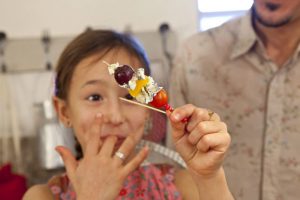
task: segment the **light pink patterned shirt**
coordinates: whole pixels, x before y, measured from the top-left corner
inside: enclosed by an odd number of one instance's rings
[[[182,197],[175,185],[175,170],[172,166],[165,164],[156,165],[152,164],[142,166],[137,169],[127,177],[119,194],[116,200],[182,200]],[[48,185],[52,193],[55,200],[76,200],[76,194],[69,179],[66,174],[62,175],[53,177],[49,180]]]
[[[292,57],[279,69],[266,55],[262,44],[255,34],[251,24],[251,13],[247,15],[216,28],[193,36],[184,43],[175,60],[175,69],[172,74],[170,92],[171,104],[175,107],[188,103],[194,104],[200,107],[208,108],[220,114],[222,118],[228,125],[228,130],[232,137],[232,143],[224,165],[231,191],[238,200],[300,200],[300,44]]]

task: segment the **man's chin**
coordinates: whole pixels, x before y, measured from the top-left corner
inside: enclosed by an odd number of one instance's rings
[[[290,23],[291,19],[291,17],[290,16],[281,18],[282,19],[272,19],[265,17],[264,17],[259,13],[257,11],[254,7],[252,10],[252,12],[254,20],[261,24],[262,25],[266,27],[273,28],[283,27],[284,26]]]
[[[265,20],[261,18],[257,18],[257,21],[261,24],[266,27],[273,28],[277,28],[282,27],[288,24],[289,24],[289,23],[291,19],[289,18],[284,19],[280,21]]]

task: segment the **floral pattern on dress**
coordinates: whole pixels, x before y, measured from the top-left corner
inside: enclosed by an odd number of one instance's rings
[[[117,200],[128,200],[132,199],[137,200],[147,200],[151,199],[156,200],[181,200],[182,198],[174,183],[174,175],[175,171],[173,167],[169,165],[164,164],[158,165],[149,164],[140,167],[127,177],[119,193]],[[74,191],[66,174],[61,175],[63,176],[57,176],[52,178],[48,183],[49,187],[55,198],[55,200],[76,200],[76,195]]]

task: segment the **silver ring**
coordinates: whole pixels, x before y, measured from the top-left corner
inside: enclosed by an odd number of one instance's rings
[[[117,151],[116,153],[115,151],[115,156],[116,156],[122,160],[124,161],[126,157],[125,154],[119,151]]]

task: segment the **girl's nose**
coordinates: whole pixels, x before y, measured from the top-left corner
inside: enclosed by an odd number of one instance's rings
[[[106,108],[107,112],[107,122],[112,124],[115,125],[119,125],[123,123],[124,121],[124,117],[122,109],[121,102],[120,103],[119,99],[115,99],[117,100],[111,100],[109,104],[107,105],[108,107]]]

